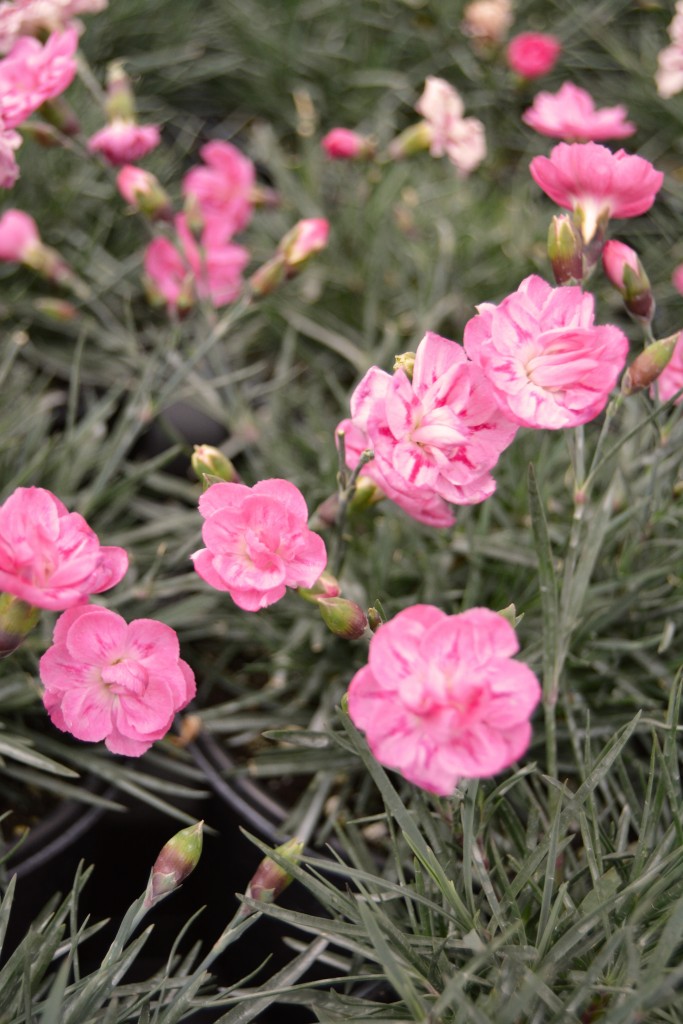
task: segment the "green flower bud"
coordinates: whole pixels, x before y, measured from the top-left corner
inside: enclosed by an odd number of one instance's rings
[[[656,341],[649,345],[637,356],[624,375],[621,386],[622,395],[628,396],[649,386],[656,380],[670,361],[679,336],[679,332],[667,338]]]
[[[239,476],[232,463],[218,448],[205,444],[194,446],[194,451],[191,457],[192,468],[198,479],[203,483],[205,491],[212,484],[216,482],[239,482]]]
[[[145,907],[150,907],[178,888],[197,866],[202,850],[202,838],[203,820],[176,833],[162,848],[152,868],[145,896]]]
[[[349,640],[358,639],[363,636],[367,627],[367,619],[365,614],[355,602],[338,596],[318,599],[318,607],[323,620],[332,633],[341,638]]]
[[[547,243],[548,255],[556,282],[560,286],[580,283],[584,277],[583,256],[583,240],[579,231],[569,215],[564,214],[553,217],[549,230]]]
[[[286,869],[275,862],[271,857],[267,856],[262,860],[247,887],[245,895],[251,899],[260,903],[273,903],[291,883],[293,879]],[[277,847],[274,852],[288,864],[295,866],[299,863],[304,846],[300,840],[293,838]],[[240,916],[248,916],[256,911],[242,903]]]
[[[0,658],[7,656],[17,649],[36,624],[40,614],[40,609],[31,605],[8,593],[1,593],[0,598]]]
[[[336,597],[341,593],[338,581],[331,573],[324,571],[311,588],[297,588],[297,593],[305,600],[316,605],[321,598]]]
[[[406,352],[394,357],[395,359],[393,369],[395,371],[402,369],[408,378],[412,382],[416,353],[412,352]]]

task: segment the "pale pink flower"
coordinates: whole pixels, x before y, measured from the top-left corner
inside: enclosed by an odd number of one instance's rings
[[[683,296],[683,264],[679,264],[674,270],[672,274],[672,282],[676,290]]]
[[[465,118],[463,101],[457,91],[446,81],[434,76],[428,76],[425,82],[424,91],[415,106],[416,111],[422,115],[429,127],[430,137],[430,154],[435,157],[447,156],[450,161],[462,175],[467,175],[481,163],[486,155],[486,143],[484,125],[477,118]]]
[[[603,228],[610,218],[636,217],[650,209],[665,177],[647,160],[637,155],[629,155],[623,149],[613,153],[606,147],[593,142],[572,144],[560,143],[554,147],[549,157],[537,156],[530,162],[530,172],[534,180],[551,199],[563,208],[572,209],[581,226],[584,242],[590,242],[599,228]]]
[[[26,263],[32,263],[32,257],[42,249],[42,243],[36,222],[29,214],[17,209],[8,209],[0,218],[0,261]]]
[[[496,487],[490,470],[514,437],[517,428],[498,408],[491,389],[480,369],[468,360],[462,346],[428,331],[418,347],[411,381],[402,368],[390,375],[377,367],[370,368],[351,396],[351,420],[342,421],[338,429],[344,430],[348,465],[354,469],[363,450],[372,449],[375,458],[363,468],[363,473],[375,481],[388,497],[415,518],[430,525],[450,526],[454,520],[448,504],[475,504],[487,499]]]
[[[656,387],[651,389],[652,398],[656,395],[661,402],[667,401],[683,388],[683,332],[680,332],[670,360],[657,378]],[[683,403],[683,393],[675,401],[676,406]]]
[[[428,791],[448,797],[462,778],[485,778],[504,770],[525,753],[531,740],[530,718],[541,696],[539,681],[529,667],[512,659],[520,649],[514,629],[504,617],[483,607],[451,616],[430,605],[415,605],[400,612],[377,630],[370,642],[368,665],[356,672],[348,691],[348,712],[353,723],[364,732],[372,753],[380,763],[401,773],[408,780]]]
[[[307,528],[308,513],[305,500],[294,484],[282,479],[271,479],[258,482],[252,487],[236,483],[216,483],[209,487],[199,498],[199,511],[206,521],[201,532],[206,547],[192,554],[195,569],[202,578],[214,588],[228,592],[238,607],[253,612],[273,604],[285,595],[286,587],[311,587],[325,569],[327,558],[324,540]]]
[[[91,136],[88,142],[88,150],[92,153],[100,153],[111,165],[118,166],[134,162],[142,158],[159,145],[161,139],[159,127],[155,125],[141,125],[123,118],[114,118],[111,122]]]
[[[181,659],[177,634],[171,627],[151,619],[137,619],[128,624],[120,615],[101,607],[91,605],[69,609],[56,622],[52,645],[41,658],[39,671],[44,687],[43,702],[54,725],[81,740],[92,742],[103,741],[112,753],[139,757],[168,732],[175,716],[195,695],[196,687],[192,669]]]
[[[655,79],[659,95],[667,99],[683,90],[683,3],[679,0],[675,6],[675,14],[668,30],[671,44],[658,53],[658,64]]]
[[[96,13],[106,8],[108,0],[9,0],[0,4],[0,54],[8,53],[20,36],[37,35],[67,27],[77,15],[89,13]]]
[[[205,166],[192,167],[183,180],[183,193],[188,201],[195,204],[204,223],[205,234],[219,242],[224,242],[246,227],[252,216],[256,174],[253,162],[231,143],[215,140],[205,144],[199,151]]]
[[[512,23],[513,18],[510,0],[473,0],[463,9],[462,31],[467,35],[484,44],[491,45],[499,43],[505,38]]]
[[[532,275],[524,280],[516,291],[497,305],[486,303],[478,306],[478,315],[469,321],[464,332],[465,349],[470,358],[481,367],[503,412],[518,424],[536,428],[559,429],[585,423],[595,418],[603,409],[625,363],[628,352],[628,339],[615,325],[594,326],[594,296],[575,286],[553,288],[538,276]]]
[[[56,98],[71,84],[76,72],[75,54],[78,44],[78,34],[76,28],[68,28],[63,31],[52,33],[44,45],[32,37],[19,38],[8,55],[0,61],[0,116],[6,128],[14,128],[23,122],[47,100]]]
[[[19,170],[14,153],[21,144],[22,140],[18,132],[2,127],[2,121],[0,118],[0,188],[12,188],[19,176]]]
[[[508,63],[511,69],[524,78],[530,79],[542,76],[552,70],[561,51],[561,43],[555,36],[548,34],[533,32],[520,33],[511,39],[508,45],[506,53]]]
[[[337,127],[330,130],[321,141],[321,146],[329,158],[339,160],[352,160],[365,158],[372,153],[372,144],[367,137],[353,130],[341,127]]]
[[[80,514],[68,511],[59,499],[48,490],[36,487],[20,488],[15,490],[0,507],[0,592],[12,594],[31,605],[52,610],[63,610],[86,602],[89,596],[110,589],[122,579],[128,567],[128,555],[122,547],[101,546],[96,535]]]
[[[624,119],[628,116],[624,105],[597,109],[592,98],[588,92],[570,82],[565,82],[557,93],[540,92],[535,96],[533,104],[522,116],[522,121],[541,134],[570,141],[584,141],[622,138],[632,135],[636,130],[636,125]]]

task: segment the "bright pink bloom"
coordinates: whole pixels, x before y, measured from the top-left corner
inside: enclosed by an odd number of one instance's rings
[[[201,249],[188,227],[185,215],[181,214],[175,217],[175,225],[180,247],[180,251],[167,238],[156,238],[147,248],[144,259],[145,271],[170,307],[191,303],[193,292],[200,298],[208,298],[215,307],[219,308],[233,301],[242,289],[242,273],[249,259],[249,251],[231,242],[216,243],[204,232]]]
[[[76,28],[68,28],[61,32],[54,32],[43,46],[36,38],[22,37],[17,41],[9,55],[0,61],[0,112],[5,128],[14,128],[24,121],[47,100],[56,98],[71,84],[76,72],[75,54],[78,44],[78,34]]]
[[[353,469],[364,449],[372,449],[375,458],[363,468],[363,473],[373,479],[389,498],[415,518],[430,525],[449,526],[454,520],[449,504],[473,504],[485,500],[496,488],[489,471],[515,436],[516,428],[499,410],[487,380],[458,344],[428,331],[418,347],[411,381],[401,368],[391,375],[373,366],[357,386],[351,398],[352,419],[344,421],[338,427],[345,432],[347,463]]]
[[[531,79],[545,75],[552,70],[561,51],[561,43],[554,35],[532,32],[520,33],[511,39],[506,50],[508,64],[511,69],[524,78]]]
[[[168,732],[176,712],[184,708],[196,693],[194,675],[188,664],[181,659],[177,635],[171,627],[151,619],[139,619],[128,624],[120,615],[101,607],[91,605],[69,609],[58,619],[54,629],[53,644],[40,659],[40,676],[45,688],[43,702],[54,725],[81,740],[96,742],[103,740],[110,752],[139,757]]]
[[[446,81],[434,76],[428,76],[425,82],[424,91],[415,106],[416,111],[424,117],[430,129],[430,154],[435,157],[446,156],[462,175],[466,175],[476,168],[486,156],[486,143],[484,125],[476,118],[464,118],[464,104],[458,92]]]
[[[372,151],[372,146],[367,138],[354,130],[338,127],[330,130],[321,141],[321,145],[328,157],[332,159],[343,160],[352,160],[366,158]]]
[[[325,568],[327,559],[324,539],[307,528],[308,512],[302,493],[291,483],[281,479],[259,481],[252,487],[235,483],[216,483],[209,487],[199,498],[199,511],[205,519],[202,535],[206,547],[192,554],[195,569],[204,580],[216,589],[229,592],[237,606],[248,611],[256,611],[272,604],[285,596],[286,586],[311,588]]]
[[[503,412],[518,424],[536,428],[559,429],[589,422],[602,411],[625,363],[628,352],[628,339],[615,325],[594,326],[594,296],[574,286],[553,288],[538,276],[532,275],[524,280],[516,291],[497,305],[486,303],[478,306],[478,315],[469,321],[464,332],[465,349],[470,358],[481,367]]]
[[[404,610],[379,628],[370,641],[368,665],[355,674],[348,691],[348,712],[355,725],[364,732],[375,759],[422,788],[445,796],[450,795],[461,778],[485,778],[504,770],[525,753],[531,738],[530,718],[542,693],[536,676],[525,664],[512,660],[520,648],[514,629],[505,618],[483,607],[450,616],[432,605],[415,605]]]
[[[36,487],[19,487],[11,494],[0,508],[0,592],[9,593],[34,606],[54,610],[62,610],[85,603],[89,596],[110,589],[122,579],[128,567],[128,556],[123,548],[101,546],[97,536],[80,514],[68,511],[59,499],[48,490]]]
[[[674,270],[672,274],[672,282],[676,290],[683,295],[683,264],[679,264]]]
[[[580,222],[584,241],[590,242],[598,228],[604,226],[609,218],[635,217],[649,210],[664,180],[663,174],[655,170],[649,161],[636,155],[630,155],[621,150],[613,153],[605,147],[593,142],[572,144],[560,143],[554,147],[549,157],[537,156],[530,162],[530,171],[534,180],[551,199],[563,208],[572,209]]]
[[[622,138],[632,135],[636,130],[636,126],[625,119],[627,115],[626,106],[620,105],[596,110],[593,99],[588,92],[569,82],[565,82],[557,93],[539,92],[535,97],[533,104],[522,116],[522,121],[541,134],[570,141],[584,141]]]
[[[73,18],[80,14],[99,12],[107,6],[107,0],[9,0],[0,4],[0,53],[5,54],[10,51],[20,36],[37,35],[43,32],[50,32],[70,26]]]
[[[155,125],[141,125],[122,118],[114,118],[111,122],[94,134],[88,141],[88,150],[92,153],[100,153],[111,165],[118,166],[134,162],[142,158],[159,145],[161,139],[159,127]]]
[[[8,209],[0,218],[0,261],[25,263],[31,261],[31,254],[40,251],[43,246],[35,220],[28,214],[17,209]]]
[[[670,360],[664,369],[659,375],[656,382],[656,392],[654,386],[651,390],[651,396],[656,395],[661,402],[667,401],[683,388],[683,332],[680,332],[673,353]],[[676,399],[675,405],[680,405],[683,401],[683,394]]]
[[[253,162],[230,143],[215,139],[201,147],[200,153],[205,165],[191,168],[183,180],[183,193],[188,200],[195,203],[204,223],[205,235],[218,242],[225,242],[247,226],[252,216],[256,174]]]

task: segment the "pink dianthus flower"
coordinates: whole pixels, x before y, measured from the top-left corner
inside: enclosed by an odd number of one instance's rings
[[[530,79],[542,76],[552,70],[561,51],[561,43],[554,35],[534,32],[525,32],[517,35],[510,40],[506,53],[508,63],[511,69],[524,78]]]
[[[6,129],[14,128],[23,122],[47,100],[56,98],[71,84],[76,72],[75,54],[78,44],[78,31],[74,28],[68,28],[62,31],[52,33],[44,45],[32,37],[20,37],[8,55],[0,61],[0,115]]]
[[[345,432],[347,464],[354,469],[364,449],[372,449],[375,457],[362,470],[398,505],[415,518],[430,525],[449,526],[455,521],[449,505],[473,504],[485,500],[495,490],[495,482],[489,471],[515,436],[516,426],[499,410],[490,385],[477,365],[469,361],[461,345],[428,331],[418,347],[411,381],[402,368],[390,375],[377,367],[370,368],[351,396],[351,419],[343,421],[337,429]]]
[[[157,125],[140,125],[125,118],[114,118],[111,122],[92,135],[88,141],[88,150],[93,153],[99,153],[112,165],[119,166],[140,160],[152,150],[158,146],[161,140],[160,131]]]
[[[52,610],[63,610],[86,602],[89,596],[109,589],[121,580],[128,568],[128,556],[123,548],[101,545],[96,535],[80,514],[68,511],[61,501],[48,490],[36,487],[20,488],[15,490],[0,507],[0,592],[12,594],[31,605]]]
[[[485,778],[507,768],[527,750],[531,736],[530,718],[542,692],[536,676],[525,664],[512,660],[520,647],[513,627],[500,615],[485,608],[476,608],[451,616],[428,604],[406,608],[376,631],[370,642],[368,665],[356,672],[348,691],[348,712],[355,725],[364,731],[371,750],[376,759],[422,788],[441,795],[450,795],[461,778]]]
[[[578,142],[623,138],[632,135],[636,130],[636,125],[626,120],[627,111],[624,105],[597,109],[592,98],[588,92],[570,82],[565,82],[557,93],[539,92],[535,97],[533,103],[522,116],[522,121],[542,135]]]
[[[252,487],[236,483],[216,483],[209,487],[199,498],[199,511],[206,521],[201,532],[206,547],[192,554],[195,569],[204,580],[216,589],[229,592],[237,606],[248,611],[256,611],[272,604],[284,597],[287,586],[310,588],[325,569],[327,558],[324,540],[307,527],[308,513],[305,500],[296,486],[282,478],[259,481]]]
[[[602,411],[625,363],[628,352],[628,340],[618,327],[612,325],[594,326],[594,296],[574,286],[553,288],[538,276],[532,275],[524,280],[517,290],[497,305],[486,303],[477,306],[478,314],[467,323],[464,334],[464,349],[486,376],[501,410],[518,424],[536,428],[559,429],[589,422]]]
[[[415,110],[424,117],[430,131],[430,154],[435,157],[447,156],[450,161],[462,175],[467,175],[479,165],[486,156],[486,143],[484,125],[476,118],[465,118],[463,101],[456,89],[443,79],[433,76],[428,76],[425,82],[424,91],[415,105]]]
[[[599,227],[603,227],[610,218],[626,218],[638,216],[650,209],[665,177],[648,160],[636,155],[629,155],[623,149],[613,153],[605,147],[593,142],[572,144],[560,143],[554,147],[549,157],[537,156],[530,162],[530,172],[535,182],[559,206],[572,210],[580,224],[585,243],[591,241]]]
[[[38,253],[42,248],[42,243],[36,222],[29,214],[17,209],[7,209],[0,218],[0,261],[9,262],[30,263],[32,255]]]
[[[183,194],[196,204],[204,223],[205,236],[219,242],[224,242],[246,227],[251,218],[253,210],[253,198],[256,175],[254,163],[232,144],[218,139],[205,144],[199,151],[204,164],[191,168],[183,180]]]
[[[37,35],[43,32],[49,32],[69,26],[76,16],[87,13],[96,13],[106,8],[108,0],[9,0],[0,4],[0,53],[5,54],[11,49],[20,36]]]
[[[176,712],[184,708],[196,693],[194,675],[188,664],[181,659],[177,635],[171,627],[151,619],[139,619],[128,624],[120,615],[101,607],[91,605],[69,609],[58,619],[54,629],[53,644],[40,659],[40,676],[45,688],[43,702],[54,725],[81,740],[92,742],[103,741],[112,753],[139,757],[168,732]]]

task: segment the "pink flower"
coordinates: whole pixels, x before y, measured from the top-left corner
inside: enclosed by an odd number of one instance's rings
[[[565,82],[557,93],[541,92],[537,94],[531,107],[523,114],[522,121],[541,134],[571,141],[585,141],[628,137],[636,131],[636,125],[626,120],[627,110],[623,105],[597,109],[589,93],[570,82]]]
[[[680,332],[671,358],[658,377],[656,391],[652,387],[651,392],[653,398],[656,394],[660,402],[667,401],[683,388],[683,332]],[[683,394],[676,399],[675,404],[680,405],[683,401]]]
[[[332,159],[343,160],[352,160],[364,158],[372,154],[372,146],[368,138],[353,130],[341,127],[337,127],[330,130],[321,141],[321,145],[327,156]]]
[[[14,153],[21,144],[22,140],[20,135],[15,131],[4,128],[0,118],[0,188],[12,188],[19,176],[19,170]]]
[[[143,212],[155,219],[170,219],[172,209],[170,199],[155,175],[134,165],[126,164],[119,171],[117,175],[117,186],[121,195],[130,206]]]
[[[100,153],[111,165],[118,166],[137,161],[159,145],[161,139],[159,127],[155,125],[140,125],[124,118],[114,118],[111,122],[91,136],[88,142],[88,150],[92,153]]]
[[[123,548],[101,546],[97,536],[79,513],[70,513],[58,498],[48,490],[36,487],[19,487],[11,494],[0,508],[0,592],[12,594],[31,605],[52,610],[62,610],[85,603],[89,596],[110,589],[122,579],[128,567],[128,556]]]
[[[511,39],[507,48],[507,60],[511,69],[524,78],[531,79],[545,75],[552,70],[561,51],[561,43],[554,35],[532,32],[520,33]]]
[[[658,53],[658,67],[655,75],[655,79],[659,95],[667,99],[683,90],[683,3],[679,0],[675,6],[675,14],[668,30],[671,44]]]
[[[43,32],[49,32],[69,26],[73,18],[79,14],[99,12],[107,7],[107,0],[9,0],[0,4],[0,53],[4,54],[10,51],[20,36],[37,35]]]
[[[672,274],[672,282],[676,290],[683,295],[683,264],[679,264],[674,270]]]
[[[5,128],[14,128],[24,121],[47,100],[56,98],[71,84],[76,72],[75,54],[78,44],[78,34],[76,28],[68,28],[63,31],[52,33],[44,45],[34,38],[24,37],[18,39],[8,56],[0,60],[0,112]]]
[[[429,75],[425,82],[424,91],[415,106],[416,111],[424,117],[430,129],[430,154],[435,157],[446,156],[462,175],[466,175],[476,168],[486,156],[486,142],[484,125],[476,118],[464,118],[464,104],[458,92],[445,80]]]
[[[606,242],[602,250],[602,261],[606,275],[612,284],[621,294],[627,309],[634,317],[646,322],[651,321],[655,311],[655,304],[649,280],[636,252],[629,246],[617,240],[612,239]]]
[[[191,306],[194,293],[200,298],[208,298],[217,309],[231,302],[239,295],[242,285],[242,272],[249,259],[249,251],[231,242],[215,243],[211,236],[204,233],[201,250],[188,227],[185,215],[181,214],[175,217],[175,225],[181,251],[166,238],[156,238],[147,248],[144,260],[145,271],[161,295],[171,307]]]
[[[176,712],[184,708],[196,693],[194,675],[188,664],[181,659],[177,635],[171,627],[150,619],[139,619],[128,624],[119,614],[93,605],[69,609],[58,619],[54,629],[53,644],[40,659],[40,676],[45,688],[43,702],[54,725],[81,740],[96,742],[103,740],[110,752],[139,757],[168,732]]]
[[[524,754],[531,739],[530,717],[540,698],[540,685],[534,673],[525,664],[512,660],[520,647],[513,627],[501,616],[483,607],[450,616],[430,605],[417,605],[404,610],[379,628],[370,641],[368,665],[355,674],[348,691],[348,712],[355,725],[364,731],[374,758],[422,788],[445,796],[450,795],[461,778],[485,778],[504,770]]]
[[[302,493],[290,482],[280,479],[260,481],[252,487],[236,483],[216,483],[209,487],[199,498],[199,511],[205,519],[202,535],[206,547],[192,554],[195,569],[204,580],[216,589],[229,592],[237,606],[248,611],[256,611],[272,604],[285,596],[286,586],[311,588],[325,568],[327,559],[324,540],[307,528],[308,511]]]
[[[430,525],[449,526],[455,521],[448,504],[473,504],[485,500],[496,488],[489,471],[515,436],[516,426],[499,411],[489,384],[477,366],[468,361],[462,346],[428,331],[418,347],[415,357],[412,382],[401,368],[391,375],[373,366],[357,386],[351,398],[351,420],[342,421],[338,429],[345,431],[347,463],[353,469],[364,449],[372,449],[375,458],[362,469],[399,506],[415,518]]]
[[[497,305],[485,303],[477,307],[479,313],[465,326],[464,343],[466,352],[480,367],[490,382],[495,398],[503,412],[518,424],[536,428],[559,429],[589,422],[601,412],[624,366],[628,351],[628,340],[615,325],[594,326],[594,296],[574,286],[553,288],[538,276],[532,275],[524,280],[516,291]]]
[[[561,143],[554,147],[549,157],[537,156],[530,162],[530,171],[534,180],[545,193],[561,207],[573,210],[580,224],[585,243],[590,242],[599,228],[603,228],[609,218],[635,217],[649,210],[663,182],[663,174],[655,170],[650,162],[636,155],[629,155],[623,150],[613,153],[605,147],[592,142],[571,144]]]
[[[183,182],[183,193],[187,199],[195,203],[203,220],[206,234],[216,241],[225,242],[247,226],[252,216],[253,206],[252,202],[256,177],[254,163],[229,142],[214,140],[201,147],[200,154],[206,166],[193,167],[186,175]]]
[[[29,214],[17,209],[8,209],[0,218],[0,261],[26,263],[30,263],[32,254],[39,252],[42,248],[42,241],[35,221]]]
[[[294,226],[281,240],[278,246],[278,252],[284,256],[287,269],[291,271],[297,268],[312,256],[321,251],[327,246],[329,235],[329,221],[324,218],[309,218],[298,221]]]

